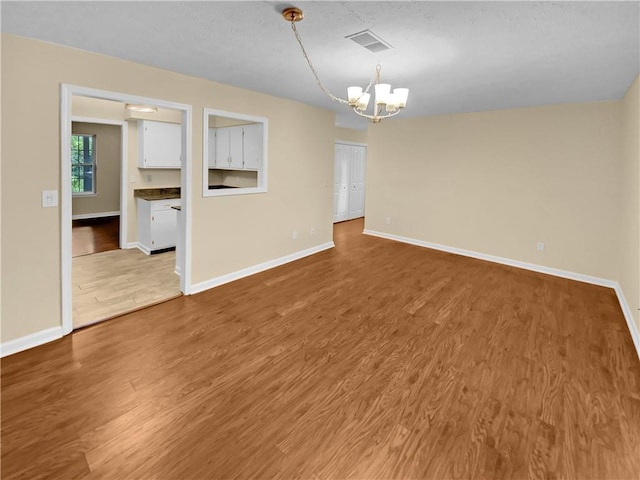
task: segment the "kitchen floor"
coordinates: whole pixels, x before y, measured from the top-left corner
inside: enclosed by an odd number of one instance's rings
[[[175,272],[175,251],[151,255],[146,255],[137,249],[118,250],[86,255],[73,258],[73,325],[75,329],[146,307],[180,296],[180,278]]]

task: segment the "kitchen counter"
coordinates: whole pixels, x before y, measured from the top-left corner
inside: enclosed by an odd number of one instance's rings
[[[234,186],[222,185],[218,184],[216,185],[209,185],[209,189],[224,189],[235,188],[239,188]]]
[[[157,200],[171,199],[180,198],[181,194],[180,191],[180,187],[168,187],[166,188],[158,188],[136,189],[134,191],[134,198],[138,198],[150,201]]]

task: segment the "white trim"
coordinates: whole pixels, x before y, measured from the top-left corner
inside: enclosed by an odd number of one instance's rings
[[[631,308],[627,302],[621,287],[618,282],[614,282],[616,284],[614,288],[623,313],[625,317],[627,324],[629,330],[637,353],[640,359],[640,334],[635,324],[633,316],[631,312]]]
[[[369,235],[396,241],[473,258],[506,265],[536,272],[614,289],[624,316],[638,356],[640,359],[640,336],[634,322],[634,320],[619,283],[616,281],[539,265],[486,254],[482,253],[410,238],[382,232],[365,229],[363,233]]]
[[[72,122],[89,123],[124,126],[127,122],[123,120],[122,121],[118,120],[106,119],[102,118],[88,117],[72,115],[71,119]]]
[[[61,221],[61,276],[62,332],[64,336],[73,330],[72,314],[72,301],[71,214],[71,178],[63,172],[70,171],[71,162],[68,141],[71,134],[72,110],[71,101],[72,95],[109,100],[125,103],[147,104],[180,111],[182,112],[182,150],[181,189],[181,205],[186,221],[178,235],[182,235],[184,252],[180,269],[184,274],[180,276],[181,291],[186,294],[190,291],[191,265],[191,211],[190,207],[192,151],[192,105],[183,104],[157,99],[66,84],[60,84],[60,118],[61,192],[60,199]],[[128,180],[127,157],[128,141],[126,121],[122,120],[122,139],[121,211],[120,245],[129,248],[125,234],[126,223],[126,212]],[[86,117],[75,117],[81,119]]]
[[[366,148],[369,145],[366,143],[356,142],[341,140],[335,140],[335,143],[338,144],[348,145],[355,146],[361,146]]]
[[[60,199],[61,219],[61,312],[62,318],[61,327],[63,335],[67,335],[73,330],[72,317],[72,238],[72,212],[71,165],[71,154],[69,146],[72,130],[72,108],[71,101],[73,90],[61,83],[60,90],[60,103],[61,165],[60,179],[61,189]]]
[[[203,110],[203,142],[202,146],[203,150],[203,183],[202,185],[203,197],[211,197],[252,194],[261,193],[266,193],[268,189],[268,118],[263,117],[220,110],[205,107]],[[209,190],[209,153],[208,155],[209,116],[211,115],[221,116],[244,121],[257,123],[261,123],[263,127],[263,144],[262,165],[257,171],[257,187],[242,187],[230,189]]]
[[[0,357],[4,357],[10,355],[59,339],[63,336],[62,327],[58,326],[50,328],[3,343],[0,346]]]
[[[151,254],[151,250],[149,249],[141,243],[139,242],[133,242],[133,243],[129,245],[133,245],[133,248],[136,248],[146,255],[150,255]]]
[[[328,249],[334,248],[336,244],[332,241],[300,251],[275,259],[215,278],[193,285],[191,293],[197,293],[237,280],[287,263],[292,262]]]
[[[120,216],[120,211],[113,211],[111,212],[102,212],[94,213],[80,214],[72,215],[72,220],[78,220],[98,218]]]

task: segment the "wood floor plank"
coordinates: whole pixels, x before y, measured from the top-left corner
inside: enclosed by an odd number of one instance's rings
[[[513,479],[536,478],[593,479],[636,479],[640,477],[640,365],[613,290],[362,235],[362,220],[335,226],[336,248],[193,296],[182,297],[74,332],[69,337],[2,359],[2,478],[161,479],[339,478],[362,479]],[[118,299],[122,293],[116,288],[100,297]]]

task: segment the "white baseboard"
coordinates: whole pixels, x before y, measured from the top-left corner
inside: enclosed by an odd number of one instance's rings
[[[72,220],[91,219],[96,218],[109,217],[118,216],[120,215],[120,211],[112,211],[112,212],[90,213],[86,214],[82,214],[72,215]]]
[[[619,282],[592,276],[524,262],[468,250],[405,237],[392,234],[365,229],[363,233],[369,235],[383,238],[423,247],[501,264],[564,278],[614,289],[618,299],[630,333],[639,358],[640,358],[640,336],[634,322],[634,318],[623,294]]]
[[[272,260],[221,276],[192,285],[189,294],[195,294],[245,277],[276,267],[314,254],[335,247],[334,241],[332,241],[308,249],[297,252]]]
[[[619,302],[627,323],[628,328],[630,332],[631,336],[639,358],[640,358],[640,333],[637,328],[629,305],[627,302],[621,287],[617,281],[614,288]]]
[[[0,357],[3,357],[44,344],[60,338],[62,338],[62,326],[50,328],[3,343],[0,346]]]
[[[132,242],[127,245],[127,248],[137,248],[146,255],[150,255],[151,251],[139,242]]]

